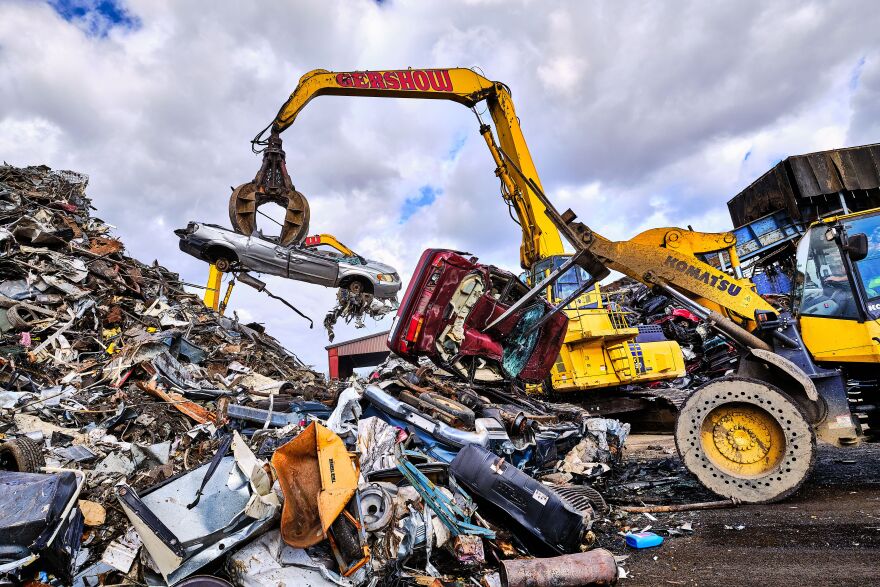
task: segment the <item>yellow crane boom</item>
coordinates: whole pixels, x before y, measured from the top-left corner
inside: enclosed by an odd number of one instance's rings
[[[470,69],[460,68],[443,69],[420,69],[338,72],[317,69],[303,75],[289,99],[283,104],[271,125],[272,134],[279,134],[291,126],[304,107],[315,97],[326,95],[449,100],[471,108],[485,100],[498,137],[497,146],[487,125],[482,125],[481,132],[489,147],[497,167],[497,173],[502,182],[505,199],[514,207],[522,230],[520,257],[522,267],[529,270],[537,261],[551,256],[564,254],[563,243],[558,231],[544,212],[544,206],[536,196],[529,179],[540,188],[540,180],[520,126],[509,90],[503,83],[491,81]],[[516,166],[520,173],[511,173],[508,164]]]

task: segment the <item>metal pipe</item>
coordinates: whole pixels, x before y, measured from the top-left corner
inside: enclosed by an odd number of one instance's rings
[[[365,387],[364,396],[375,407],[385,413],[398,419],[403,420],[446,444],[456,447],[462,447],[468,444],[477,444],[484,447],[488,447],[491,439],[490,431],[485,428],[479,431],[464,431],[431,419],[415,408],[396,399],[385,392],[379,386],[369,385]],[[477,419],[478,422],[483,419]]]
[[[617,565],[612,553],[604,549],[596,549],[585,552],[543,559],[518,559],[502,561],[500,571],[502,587],[577,587],[585,585],[614,585],[617,579]]]
[[[580,286],[566,298],[552,309],[541,317],[540,320],[531,326],[522,337],[524,339],[552,318],[558,312],[563,310],[573,301],[580,296],[583,292],[592,287],[597,283],[597,279],[591,278]]]
[[[555,270],[544,280],[532,287],[532,289],[514,303],[504,312],[483,329],[484,332],[494,327],[516,312],[524,306],[540,296],[545,288],[550,286],[562,276],[567,271],[576,265],[581,256],[585,254],[586,250],[582,249],[567,260]]]
[[[665,293],[707,322],[717,330],[723,333],[736,342],[746,347],[771,351],[773,350],[768,344],[728,318],[699,304],[693,300],[685,296],[664,282],[657,280],[656,285],[662,289]]]

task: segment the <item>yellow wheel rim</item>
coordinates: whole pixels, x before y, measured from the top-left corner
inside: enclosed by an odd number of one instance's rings
[[[734,476],[748,478],[760,477],[773,470],[784,457],[786,444],[783,429],[773,416],[761,407],[744,403],[732,403],[718,406],[707,415],[703,422],[700,433],[703,451],[711,462],[723,472]]]

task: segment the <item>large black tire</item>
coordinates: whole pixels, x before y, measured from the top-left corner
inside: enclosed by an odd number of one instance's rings
[[[700,386],[683,404],[676,421],[675,438],[678,452],[687,468],[709,489],[720,496],[748,503],[765,503],[781,500],[795,493],[809,475],[815,459],[815,435],[802,408],[781,390],[762,381],[737,377],[725,377]]]
[[[39,472],[45,465],[45,460],[40,446],[30,438],[22,436],[14,440],[0,443],[0,469],[10,471],[34,473]]]

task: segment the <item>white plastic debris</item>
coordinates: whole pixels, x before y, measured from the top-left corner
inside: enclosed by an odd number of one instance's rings
[[[128,574],[142,544],[141,540],[134,528],[130,527],[124,535],[113,540],[107,547],[102,556],[101,561],[106,564],[124,573]]]

